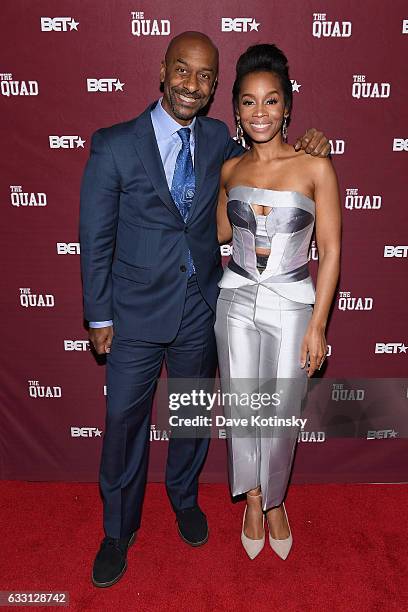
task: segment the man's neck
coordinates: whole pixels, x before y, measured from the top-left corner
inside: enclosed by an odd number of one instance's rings
[[[182,126],[185,127],[190,126],[194,118],[189,120],[184,120],[180,119],[173,114],[170,106],[165,98],[163,96],[161,103],[161,105],[163,109],[171,118]]]

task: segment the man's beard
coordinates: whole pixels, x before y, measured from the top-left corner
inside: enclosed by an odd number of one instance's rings
[[[201,96],[192,96],[187,92],[176,89],[169,88],[169,100],[171,109],[175,117],[182,120],[186,120],[194,118],[199,111],[205,105],[201,102],[196,109],[189,109],[185,107],[181,107],[177,102],[174,95],[175,94],[183,95],[189,98],[196,100],[203,100]]]

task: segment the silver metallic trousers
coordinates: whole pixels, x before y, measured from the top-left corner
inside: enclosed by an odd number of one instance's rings
[[[261,390],[271,394],[276,391],[283,391],[280,404],[260,409],[263,417],[270,415],[281,418],[300,417],[302,401],[306,395],[308,380],[306,369],[300,367],[301,345],[313,312],[313,305],[293,301],[260,284],[242,286],[238,288],[222,288],[218,297],[215,327],[220,375],[221,391],[225,393],[237,391],[251,393]],[[261,486],[263,511],[279,505],[284,499],[293,462],[299,427],[282,427],[279,433],[270,434],[271,429],[253,428],[247,438],[240,433],[235,435],[234,426],[228,434],[228,468],[231,493],[234,497]],[[251,406],[241,407],[234,413],[248,417],[255,412]]]

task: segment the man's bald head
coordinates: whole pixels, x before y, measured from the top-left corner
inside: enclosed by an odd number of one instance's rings
[[[176,50],[176,53],[180,42],[182,46],[191,44],[192,45],[201,45],[211,50],[214,55],[218,72],[219,53],[218,49],[209,36],[201,32],[195,31],[186,31],[172,38],[167,48],[165,56],[165,61],[168,62]]]
[[[214,91],[218,72],[218,49],[207,35],[200,32],[188,31],[178,35],[171,40],[166,52],[165,57],[161,64],[160,76],[164,92],[162,105],[167,112],[182,125],[188,125],[201,109],[205,107]]]

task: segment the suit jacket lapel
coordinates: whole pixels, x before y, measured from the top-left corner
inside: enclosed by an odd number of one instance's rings
[[[195,128],[195,145],[194,160],[195,182],[195,194],[191,204],[188,220],[189,222],[196,211],[201,189],[204,182],[207,165],[207,136],[203,128],[203,124],[201,122],[199,117],[197,117]]]
[[[135,147],[146,172],[150,179],[156,192],[167,208],[181,220],[182,218],[178,209],[173,200],[168,187],[165,173],[151,120],[150,113],[155,104],[147,108],[137,121]]]

